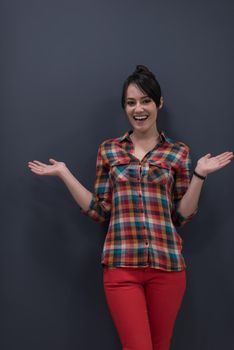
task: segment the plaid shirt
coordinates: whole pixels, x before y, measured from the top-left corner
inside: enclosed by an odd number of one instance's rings
[[[188,146],[182,142],[175,142],[166,135],[164,131],[160,131],[160,142],[146,154],[141,161],[133,155],[134,146],[130,137],[132,130],[126,132],[122,137],[109,139],[102,142],[97,150],[96,175],[93,195],[88,210],[84,211],[80,206],[80,211],[100,223],[110,220],[102,253],[101,264],[111,267],[123,266],[128,267],[141,267],[148,266],[164,270],[173,271],[183,270],[186,266],[181,252],[182,248],[182,239],[176,230],[176,226],[181,226],[190,221],[197,212],[198,208],[188,217],[183,217],[178,210],[178,203],[185,193],[190,183],[191,161]]]

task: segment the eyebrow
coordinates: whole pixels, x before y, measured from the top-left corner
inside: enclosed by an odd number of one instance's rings
[[[127,97],[127,100],[135,100],[135,98],[131,97]],[[145,95],[140,98],[142,99],[150,96],[147,95]]]

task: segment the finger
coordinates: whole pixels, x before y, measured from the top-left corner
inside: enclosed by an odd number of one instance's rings
[[[218,166],[217,165],[216,170],[218,170],[229,164],[231,161],[232,160],[225,160],[227,161],[220,162]]]
[[[36,163],[32,162],[28,162],[28,165],[36,165]]]
[[[232,152],[226,152],[224,153],[219,155],[213,158],[216,158],[217,160],[228,159],[232,158],[233,156]]]
[[[47,166],[47,165],[39,161],[35,160],[33,162],[39,165],[44,167]]]
[[[29,162],[28,165],[29,167],[37,169],[44,169],[45,167],[46,166],[42,166],[42,165],[31,162]]]
[[[230,160],[234,157],[230,155],[226,155],[228,156],[224,156],[218,159],[218,161],[223,161]]]
[[[30,168],[31,171],[37,174],[43,175],[44,171],[42,168],[37,169],[35,168]]]
[[[220,157],[221,155],[221,157],[227,155],[233,155],[233,152],[225,151],[227,152],[224,152],[216,156],[216,157]]]
[[[44,168],[34,165],[33,167],[33,165],[29,165],[29,168],[34,171],[40,171],[41,172]]]
[[[55,159],[49,158],[49,161],[53,164],[57,163],[57,161]]]
[[[229,163],[231,162],[230,158],[229,160],[225,160],[220,162],[219,164],[222,166],[224,166]]]
[[[231,159],[221,159],[217,161],[217,166],[221,166],[225,165],[230,162],[231,162]]]

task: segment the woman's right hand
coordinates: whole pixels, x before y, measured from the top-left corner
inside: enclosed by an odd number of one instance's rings
[[[28,162],[28,166],[31,170],[33,172],[39,175],[45,175],[56,176],[60,176],[62,172],[63,171],[67,169],[66,164],[63,162],[56,161],[55,159],[50,158],[49,160],[52,165],[48,165],[39,161],[35,160],[32,162]]]

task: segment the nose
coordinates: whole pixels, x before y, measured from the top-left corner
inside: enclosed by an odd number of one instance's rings
[[[142,112],[144,110],[142,104],[139,102],[137,102],[135,106],[135,112]]]

